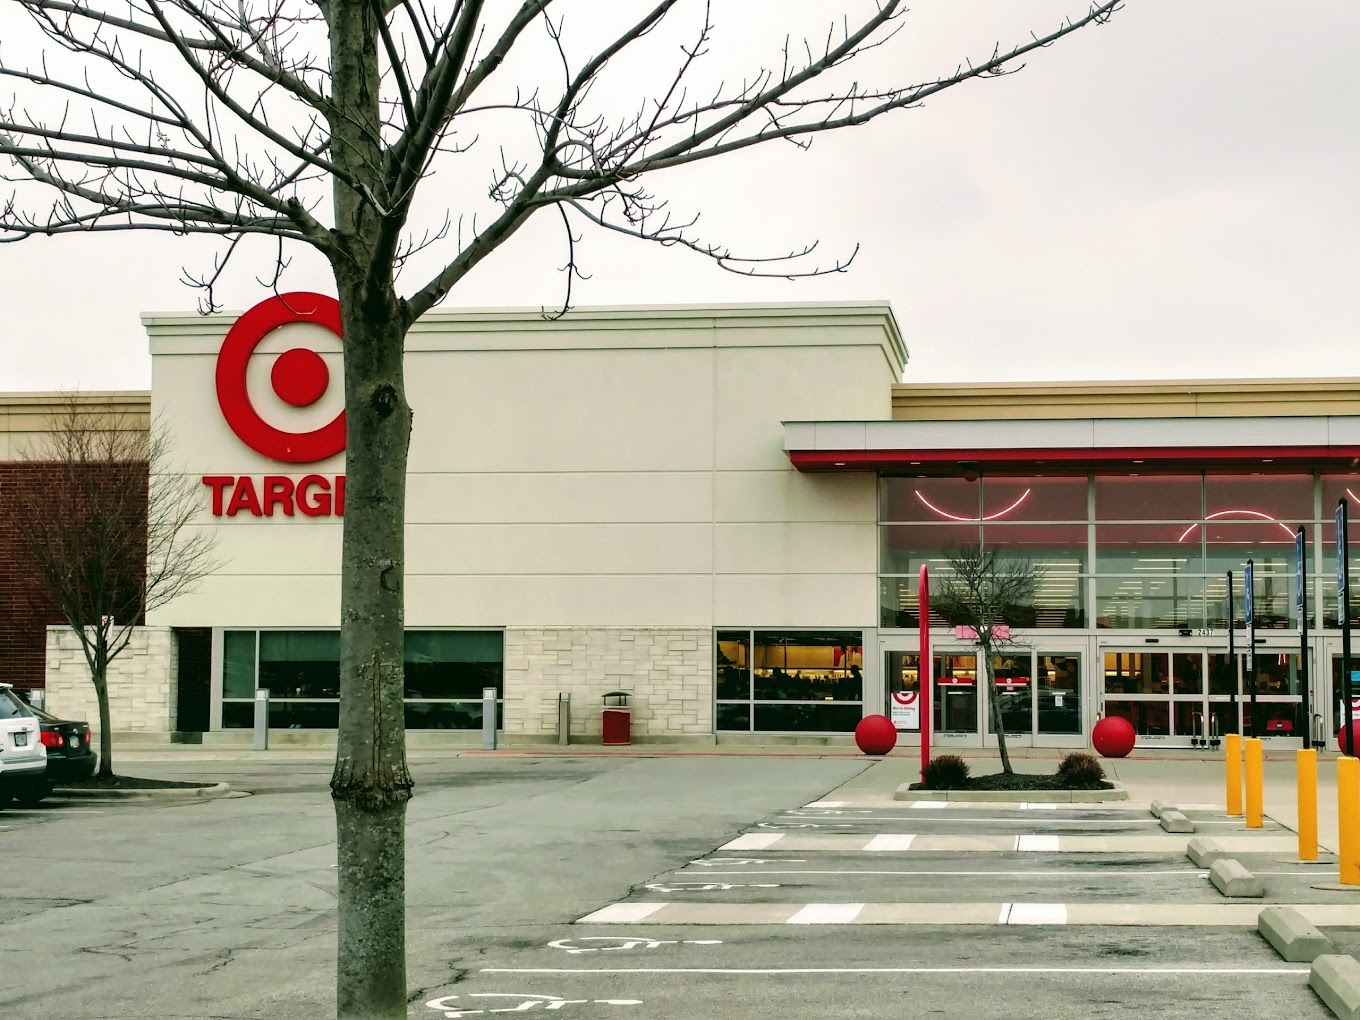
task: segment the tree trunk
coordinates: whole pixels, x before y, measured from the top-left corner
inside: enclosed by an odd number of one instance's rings
[[[97,656],[91,670],[92,678],[96,691],[98,705],[100,736],[100,753],[98,773],[99,777],[110,777],[114,775],[112,763],[112,734],[107,679],[107,662]]]
[[[999,700],[991,674],[991,650],[983,648],[980,655],[979,679],[984,688],[991,725],[996,737],[1004,774],[1011,775],[1014,771],[1009,757],[1004,722],[1001,712]]]
[[[335,225],[331,255],[342,319],[346,418],[346,498],[342,549],[340,711],[336,765],[331,784],[337,824],[338,884],[337,1007],[338,1020],[403,1020],[406,1016],[404,819],[412,783],[406,760],[404,724],[404,533],[406,473],[411,417],[404,390],[405,307],[396,300],[391,258],[384,252],[382,204],[394,201],[384,193],[379,29],[385,5],[366,0],[331,0],[320,6],[329,26],[331,45],[330,157],[339,171],[333,183]],[[362,194],[354,182],[368,182]]]
[[[339,1020],[399,1020],[406,1017],[404,819],[412,782],[406,761],[404,723],[404,532],[406,471],[411,415],[405,400],[402,359],[404,330],[394,299],[364,300],[359,282],[341,280],[347,415],[346,504],[343,531],[340,715],[336,768],[331,784],[337,819],[339,899],[337,1002]]]

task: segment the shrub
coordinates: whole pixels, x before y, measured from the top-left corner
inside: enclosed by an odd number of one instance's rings
[[[1058,766],[1057,775],[1063,786],[1088,787],[1095,787],[1106,778],[1102,765],[1096,757],[1087,753],[1072,753],[1063,757]]]
[[[966,783],[970,774],[970,766],[957,754],[943,754],[931,758],[923,771],[922,778],[923,788],[929,790],[948,790],[962,788]]]

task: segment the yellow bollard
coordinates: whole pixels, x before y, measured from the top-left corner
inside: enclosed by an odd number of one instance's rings
[[[1246,758],[1246,828],[1251,829],[1263,829],[1263,747],[1261,739],[1253,737],[1245,740]]]
[[[1318,856],[1317,751],[1311,749],[1296,752],[1299,860],[1316,861]]]
[[[1337,771],[1340,885],[1360,886],[1360,759],[1353,757],[1342,757],[1338,759]]]
[[[1240,734],[1228,734],[1225,738],[1226,782],[1227,786],[1227,815],[1232,816],[1241,816],[1243,812],[1242,754]]]

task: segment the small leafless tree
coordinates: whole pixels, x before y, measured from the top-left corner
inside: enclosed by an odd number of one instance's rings
[[[163,431],[136,414],[98,406],[76,394],[68,394],[48,421],[45,431],[27,456],[34,469],[30,484],[8,495],[6,510],[12,515],[22,548],[43,587],[80,642],[98,700],[100,740],[100,776],[113,776],[112,737],[108,687],[108,666],[125,650],[144,616],[195,588],[217,565],[213,555],[215,532],[191,526],[202,501],[191,477],[169,471],[170,442]]]
[[[0,106],[0,157],[9,157],[17,191],[0,206],[0,241],[42,235],[139,229],[222,238],[225,254],[195,281],[211,308],[223,270],[244,239],[260,235],[278,241],[278,259],[258,278],[275,288],[286,266],[285,241],[308,246],[326,260],[334,276],[344,337],[347,500],[342,553],[340,720],[332,789],[337,821],[339,896],[337,1007],[341,1020],[406,1016],[404,818],[412,782],[405,755],[403,685],[405,480],[412,415],[404,385],[403,342],[409,328],[540,212],[559,218],[566,252],[564,311],[571,301],[583,225],[697,253],[736,274],[796,277],[844,270],[853,254],[821,262],[815,241],[789,253],[741,253],[697,232],[696,210],[672,211],[656,185],[669,171],[782,142],[795,154],[817,135],[860,126],[965,84],[1016,72],[1031,55],[1084,27],[1107,22],[1123,0],[1072,0],[1081,12],[1049,30],[934,73],[914,74],[893,51],[907,11],[904,0],[851,0],[812,38],[801,40],[777,27],[791,5],[765,0],[764,65],[735,66],[723,56],[713,0],[588,3],[570,0],[100,0],[14,0],[0,7],[0,77],[16,100]],[[477,186],[469,168],[480,149],[488,151]]]
[[[951,625],[970,629],[978,652],[976,684],[996,737],[1004,773],[1012,774],[1000,699],[992,675],[992,663],[997,653],[1015,642],[1010,629],[1032,615],[1036,596],[1045,571],[1026,559],[1009,557],[1001,547],[966,546],[946,554],[947,568],[940,580],[939,591],[931,595],[931,609]],[[1031,695],[1036,694],[1035,681],[1031,678]]]

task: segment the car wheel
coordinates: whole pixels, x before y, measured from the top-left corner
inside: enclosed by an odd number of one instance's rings
[[[45,783],[41,783],[23,788],[14,795],[19,804],[25,807],[31,807],[35,806],[45,799],[53,790],[53,785]]]

